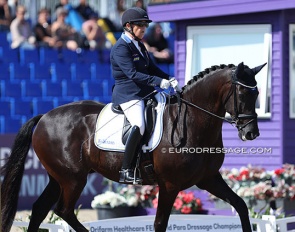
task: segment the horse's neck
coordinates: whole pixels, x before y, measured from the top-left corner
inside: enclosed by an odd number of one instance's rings
[[[207,110],[208,110],[213,113],[217,113],[220,112],[221,103],[223,95],[224,94],[222,90],[223,85],[226,81],[226,77],[224,76],[218,75],[216,74],[209,77],[206,77],[196,82],[191,84],[193,86],[191,86],[184,91],[183,97],[188,101]],[[218,107],[215,106],[220,106]]]

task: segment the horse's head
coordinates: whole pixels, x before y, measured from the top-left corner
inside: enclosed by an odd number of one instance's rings
[[[259,93],[257,87],[257,83],[255,79],[255,75],[266,65],[266,63],[262,65],[252,69],[246,66],[242,62],[232,72],[232,87],[231,96],[226,103],[225,107],[227,112],[230,114],[238,129],[240,139],[244,141],[249,140],[253,140],[259,136],[259,131],[257,123],[257,115],[255,110],[255,106],[257,98]]]

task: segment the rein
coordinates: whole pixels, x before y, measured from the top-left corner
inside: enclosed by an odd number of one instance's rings
[[[237,96],[236,89],[238,85],[251,89],[257,88],[257,85],[253,86],[249,86],[239,82],[236,76],[236,74],[233,69],[232,72],[232,86],[229,93],[227,98],[226,99],[226,103],[229,98],[230,98],[233,93],[234,95],[234,115],[231,120],[227,119],[226,117],[220,116],[209,111],[186,100],[181,97],[182,92],[180,92],[174,91],[177,93],[172,97],[176,97],[177,99],[178,108],[177,119],[178,123],[180,121],[181,109],[181,102],[182,102],[190,106],[198,109],[210,115],[227,122],[232,125],[235,124],[235,126],[238,130],[239,131],[255,120],[257,120],[257,114],[240,114],[238,110],[237,101]],[[238,121],[242,119],[252,119],[247,122],[243,124],[239,125],[238,126]],[[183,136],[181,136],[177,145],[173,146],[177,147],[180,145],[183,138]]]

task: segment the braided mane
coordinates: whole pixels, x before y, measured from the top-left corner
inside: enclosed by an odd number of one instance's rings
[[[223,64],[219,65],[221,66],[216,65],[209,67],[211,68],[206,68],[205,70],[200,72],[196,75],[190,80],[189,80],[185,86],[183,86],[182,90],[203,78],[204,78],[209,74],[214,71],[221,69],[221,70],[227,68],[232,68],[236,66],[233,64],[229,64],[227,65]]]

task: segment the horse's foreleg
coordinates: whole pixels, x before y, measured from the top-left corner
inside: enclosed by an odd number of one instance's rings
[[[252,231],[248,213],[248,209],[245,203],[242,198],[241,198],[234,192],[232,190],[225,182],[220,174],[217,174],[217,175],[211,178],[212,179],[207,179],[203,182],[202,183],[197,185],[199,187],[206,190],[214,195],[219,198],[227,202],[233,206],[239,215],[241,221],[243,232],[250,232]]]
[[[48,184],[41,195],[33,205],[32,212],[28,229],[28,232],[32,232],[36,231],[37,232],[40,225],[47,215],[51,208],[57,201],[60,194],[60,189],[58,184],[55,180],[50,177],[49,183]]]
[[[170,191],[168,192],[165,187],[161,187],[160,185],[159,190],[159,194],[157,211],[155,219],[154,226],[155,232],[165,232],[167,227],[169,218],[173,204],[177,195],[179,191]]]
[[[62,184],[61,188],[61,192],[62,192],[57,204],[56,209],[55,207],[54,212],[70,225],[75,231],[79,231],[80,232],[84,231],[88,231],[78,220],[75,214],[74,213],[75,205],[81,194],[84,187],[85,187],[87,180],[87,176],[83,177],[82,178],[83,173],[79,176],[72,176],[72,179]]]

